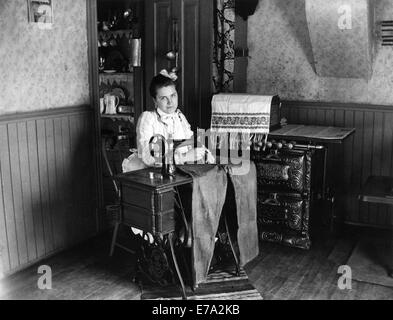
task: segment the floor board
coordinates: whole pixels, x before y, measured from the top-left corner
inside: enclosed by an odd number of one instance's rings
[[[109,234],[97,238],[47,259],[34,266],[10,276],[0,281],[0,299],[13,300],[25,299],[32,300],[40,299],[77,300],[139,300],[141,293],[139,287],[132,281],[135,268],[135,260],[133,255],[120,249],[116,250],[113,257],[108,257],[110,238]],[[359,299],[363,300],[374,299],[393,300],[393,288],[352,281],[352,290],[340,290],[337,285],[338,277],[338,267],[345,264],[362,233],[356,232],[350,232],[343,235],[314,241],[311,249],[307,251],[264,242],[260,244],[260,255],[245,268],[251,282],[266,300],[319,300],[323,299],[336,300]],[[37,282],[40,275],[36,272],[39,265],[47,265],[51,267],[52,273],[52,290],[38,290]]]

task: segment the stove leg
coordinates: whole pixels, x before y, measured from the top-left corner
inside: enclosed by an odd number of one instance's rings
[[[335,200],[334,196],[329,196],[328,198],[330,219],[329,224],[329,229],[330,233],[334,233],[335,231],[335,226],[336,220],[335,222],[336,217],[335,206]]]

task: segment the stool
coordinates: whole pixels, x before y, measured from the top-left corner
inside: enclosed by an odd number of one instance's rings
[[[383,204],[389,205],[393,206],[393,177],[379,176],[370,176],[367,180],[363,188],[362,192],[359,196],[359,200],[365,202]],[[388,272],[390,277],[393,277],[393,249],[389,258],[390,264]],[[393,236],[391,236],[392,246],[393,248]]]

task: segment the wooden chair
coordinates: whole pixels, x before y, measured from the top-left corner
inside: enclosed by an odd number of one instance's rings
[[[359,197],[360,201],[372,203],[383,204],[393,206],[393,177],[379,176],[370,176],[367,180]],[[392,234],[391,239],[392,249],[391,256],[389,257],[390,261],[390,265],[388,268],[388,273],[390,277],[393,277],[393,236]]]
[[[115,222],[110,249],[109,256],[113,256],[114,250],[116,246],[132,254],[135,254],[135,251],[117,241],[119,230],[121,224],[120,220],[118,216],[120,213],[120,203],[121,193],[120,186],[118,182],[115,178],[116,174],[121,172],[120,166],[122,161],[127,155],[119,148],[113,148],[109,151],[107,144],[109,139],[113,139],[111,135],[107,136],[103,136],[102,142],[101,149],[104,165],[106,169],[114,189],[115,195],[114,203],[108,206],[112,208],[113,212],[116,212],[116,217]],[[110,151],[112,154],[112,157],[107,156]]]

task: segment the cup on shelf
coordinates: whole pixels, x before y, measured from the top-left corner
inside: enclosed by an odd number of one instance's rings
[[[104,57],[100,57],[99,60],[99,71],[103,71],[105,67],[105,59]]]
[[[111,38],[109,40],[109,45],[112,46],[112,47],[117,46],[118,43],[117,42],[115,38],[116,37],[111,36]]]
[[[102,24],[102,30],[105,31],[109,31],[108,21],[107,23],[107,21],[103,21]]]
[[[105,95],[104,96],[104,101],[106,110],[106,114],[116,114],[116,109],[119,104],[120,100],[118,96],[107,94]]]

